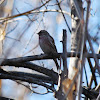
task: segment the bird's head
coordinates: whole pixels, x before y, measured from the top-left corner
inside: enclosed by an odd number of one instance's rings
[[[38,33],[37,33],[39,36],[44,35],[49,35],[49,34],[46,30],[42,30]]]

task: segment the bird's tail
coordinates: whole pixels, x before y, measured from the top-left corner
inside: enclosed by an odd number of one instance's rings
[[[60,67],[57,61],[57,59],[53,59],[56,65],[58,71],[59,68],[60,70]]]

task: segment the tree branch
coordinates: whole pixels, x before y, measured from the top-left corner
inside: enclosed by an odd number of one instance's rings
[[[26,82],[35,84],[43,86],[48,89],[49,89],[54,92],[56,91],[54,87],[48,85],[43,82],[45,78],[47,81],[47,77],[36,75],[27,73],[19,72],[7,72],[1,69],[0,70],[0,79],[7,79],[16,80],[25,81]],[[92,90],[90,90],[84,87],[82,87],[82,94],[83,94],[87,97],[91,99],[93,99],[97,98],[97,97],[99,94],[100,93]],[[53,79],[53,78],[48,78],[48,82],[49,80],[50,79],[50,82],[52,80],[54,84],[55,82],[56,84],[56,80]],[[37,78],[35,77],[40,78],[42,77],[42,79],[35,79]]]
[[[23,13],[11,16],[4,18],[0,18],[0,22],[3,21],[4,21],[4,22],[14,18],[17,17],[30,14],[34,11],[39,9],[45,5],[50,1],[52,0],[49,0],[47,1],[42,5],[31,10]]]
[[[8,74],[20,77],[27,77],[25,78],[30,77],[31,77],[31,78],[40,80],[46,83],[55,84],[57,84],[57,80],[54,79],[50,77],[43,75],[35,74],[22,72],[10,71],[9,70]]]
[[[63,63],[64,73],[64,77],[66,77],[67,79],[68,75],[67,62],[67,52],[66,54],[67,50],[66,52],[67,46],[66,47],[67,42],[66,44],[67,39],[67,35],[66,30],[63,30],[63,42],[62,40],[63,44]]]
[[[20,62],[24,62],[38,60],[51,59],[57,58],[61,58],[59,57],[64,55],[61,53],[54,53],[53,55],[49,55],[45,54],[37,55],[28,56],[15,58],[9,59],[0,58],[0,62],[4,63],[7,62],[17,62],[15,63]],[[76,57],[77,54],[77,57],[80,57],[80,53],[71,52],[67,52],[67,57]],[[93,56],[94,58],[93,53],[86,53],[85,57],[88,58],[93,58]],[[100,54],[95,54],[98,59],[100,59]]]
[[[7,72],[2,70],[1,68],[0,70],[0,79],[6,79],[19,80],[27,82],[32,83],[43,86],[48,89],[52,90],[54,93],[55,89],[53,87],[48,85],[41,80],[36,79],[36,78],[29,77],[25,77],[21,76],[23,77],[17,76],[11,75],[11,74]]]
[[[1,62],[1,66],[7,66],[8,65],[9,66],[22,67],[34,70],[38,72],[42,73],[46,75],[54,78],[55,79],[57,79],[58,75],[57,73],[52,70],[50,70],[46,68],[39,66],[30,62],[26,62],[24,63],[25,62],[21,63],[12,62],[8,60],[8,61],[5,62],[4,60],[2,64]]]

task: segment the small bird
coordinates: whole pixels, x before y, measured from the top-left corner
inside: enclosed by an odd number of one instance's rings
[[[46,30],[42,30],[38,33],[39,37],[39,44],[42,50],[45,54],[50,54],[57,53],[57,51],[54,40],[49,34]],[[59,65],[57,61],[57,59],[53,59],[56,65],[58,71],[59,68]]]

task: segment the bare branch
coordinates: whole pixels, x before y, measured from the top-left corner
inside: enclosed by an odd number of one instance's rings
[[[4,65],[8,66],[7,65],[9,66],[22,67],[30,69],[37,71],[46,75],[54,78],[55,79],[57,79],[58,75],[57,73],[52,70],[47,69],[43,67],[37,65],[30,62],[21,63],[17,63],[8,61],[1,63],[1,66],[6,66]]]
[[[58,0],[55,1],[58,3],[58,7],[60,8],[62,14],[66,24],[68,28],[70,33],[71,33],[71,30],[68,24],[64,14],[62,11],[62,9],[58,1]]]
[[[64,77],[68,77],[68,73],[67,64],[67,53],[65,52],[67,52],[66,48],[67,50],[66,44],[67,46],[66,40],[67,42],[67,35],[66,30],[63,30],[63,42],[62,40],[63,44],[63,63],[64,73]]]
[[[32,10],[19,14],[12,16],[11,16],[4,18],[0,18],[1,21],[0,22],[3,21],[3,22],[7,21],[16,17],[27,15],[33,13],[31,12],[39,9],[45,5],[50,1],[52,0],[49,0],[47,1],[42,5]]]
[[[10,71],[7,72],[11,74],[9,75],[12,75],[20,77],[27,77],[25,78],[30,77],[34,79],[40,80],[46,83],[55,84],[57,84],[57,80],[51,78],[51,77],[43,75],[35,74],[22,72]]]
[[[19,80],[27,82],[32,83],[46,87],[48,89],[52,90],[54,93],[55,89],[54,88],[46,84],[40,80],[30,77],[22,77],[11,75],[11,74],[7,72],[2,70],[1,68],[0,71],[1,72],[0,75],[0,79],[6,79]]]
[[[97,57],[95,54],[94,49],[93,49],[91,41],[89,37],[90,37],[88,33],[87,35],[87,39],[89,43],[91,50],[93,54],[96,66],[96,67],[98,70],[99,76],[100,74],[100,68]]]
[[[12,58],[12,59],[4,59],[4,58],[0,58],[0,62],[4,63],[3,62],[16,62],[17,63],[17,62],[27,62],[27,61],[34,61],[34,60],[53,59],[53,58],[60,58],[60,56],[64,55],[62,53],[54,53],[53,55],[42,54],[42,55],[32,55],[32,56],[25,56],[25,57]],[[80,53],[75,53],[75,52],[67,52],[67,57],[76,57],[77,54],[77,57],[80,57]],[[85,55],[86,58],[92,58],[94,57],[92,53],[87,53]],[[100,54],[95,54],[98,59],[100,59]],[[2,62],[2,61],[4,61]]]
[[[81,51],[80,57],[80,61],[82,61],[82,64],[81,62],[79,68],[80,72],[78,78],[78,84],[77,88],[78,94],[78,99],[80,100],[81,99],[82,87],[81,89],[82,83],[82,82],[83,69],[85,58],[83,54],[85,54],[83,52],[85,45],[86,40],[86,36],[88,24],[88,20],[90,7],[90,2],[88,2],[87,9],[86,20],[84,20],[84,24],[80,25],[83,26],[82,29],[83,27],[82,31],[83,29],[82,34],[82,38],[81,49],[80,53]],[[83,16],[80,18],[85,18]],[[78,0],[73,0],[76,1]],[[78,9],[79,11],[79,8]],[[78,11],[78,13],[79,13],[79,12]],[[80,11],[80,13],[81,13],[81,12]]]

